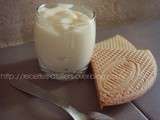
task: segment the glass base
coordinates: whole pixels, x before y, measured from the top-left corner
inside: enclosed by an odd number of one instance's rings
[[[41,64],[40,63],[40,68],[43,73],[44,71],[44,73],[47,77],[47,78],[51,79],[56,80],[66,81],[79,80],[84,78],[84,72],[85,74],[88,67],[88,65],[77,71],[73,72],[68,72],[60,73],[62,72],[57,72],[50,70],[45,66]]]

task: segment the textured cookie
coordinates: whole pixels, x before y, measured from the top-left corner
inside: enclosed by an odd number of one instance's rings
[[[115,35],[114,37],[107,39],[96,44],[96,48],[112,48],[115,49],[113,48],[118,49],[129,49],[136,50],[136,47],[127,40],[127,39],[120,35]]]
[[[99,98],[101,108],[107,106],[120,104],[131,101],[132,100],[144,94],[153,84],[155,80],[157,73],[157,66],[154,58],[152,54],[149,50],[133,50],[115,49],[99,48],[95,48],[95,49],[91,62],[93,69],[94,74],[95,76],[95,80],[97,88],[97,91]]]

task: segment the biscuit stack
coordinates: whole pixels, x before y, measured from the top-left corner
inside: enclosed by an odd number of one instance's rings
[[[119,35],[116,35],[116,36],[107,40],[97,43],[94,53],[92,57],[91,63],[95,77],[95,83],[97,88],[97,92],[99,99],[101,108],[112,105],[115,105],[125,103],[131,101],[136,98],[144,94],[153,84],[156,78],[157,72],[157,67],[155,59],[151,52],[148,50],[138,50],[128,41],[123,37]]]

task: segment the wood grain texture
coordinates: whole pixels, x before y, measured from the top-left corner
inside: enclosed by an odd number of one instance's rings
[[[33,28],[35,11],[37,7],[38,6],[43,3],[50,2],[54,3],[59,2],[68,2],[83,5],[87,5],[89,6],[96,11],[97,21],[98,26],[105,26],[110,28],[114,26],[131,23],[137,21],[142,21],[150,19],[155,19],[160,18],[160,0],[0,0],[0,9],[1,7],[0,16],[0,47],[15,46],[13,45],[21,44],[28,41],[33,40]]]

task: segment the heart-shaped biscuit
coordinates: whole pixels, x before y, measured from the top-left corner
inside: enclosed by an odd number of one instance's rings
[[[148,50],[117,49],[107,48],[96,47],[91,61],[92,66],[95,77],[95,82],[97,87],[97,91],[99,98],[101,108],[107,106],[125,103],[130,101],[144,94],[153,84],[155,80],[157,73],[157,66],[154,58],[151,52]]]

